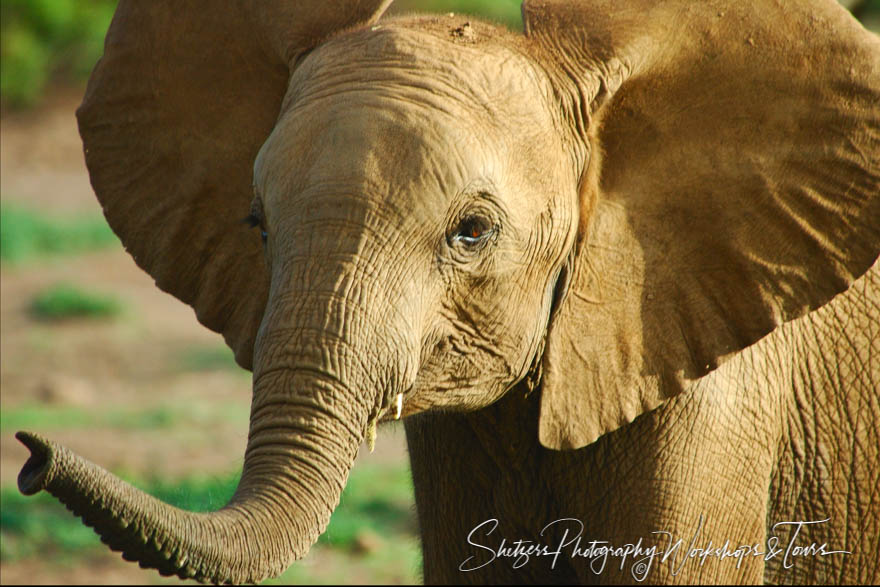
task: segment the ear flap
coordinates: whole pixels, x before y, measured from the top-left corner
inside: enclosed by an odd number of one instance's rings
[[[376,20],[391,0],[307,0],[296,2],[203,2],[172,0],[121,0],[105,41],[105,54],[95,68],[77,115],[91,181],[108,221],[138,265],[154,277],[158,286],[194,307],[199,321],[224,335],[240,366],[251,368],[254,339],[265,307],[269,281],[259,237],[242,222],[250,207],[254,158],[275,124],[293,66],[300,55],[339,29]]]
[[[575,143],[583,145],[589,161],[583,180],[583,209],[593,210],[582,226],[570,288],[551,325],[544,355],[539,435],[543,445],[553,448],[580,448],[682,390],[685,380],[702,377],[733,353],[757,341],[778,326],[824,304],[847,287],[877,260],[880,242],[880,42],[833,1],[797,2],[598,0],[587,2],[536,0],[523,5],[525,27],[555,82]]]

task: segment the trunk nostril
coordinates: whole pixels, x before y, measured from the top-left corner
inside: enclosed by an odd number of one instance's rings
[[[18,476],[18,486],[21,493],[25,495],[33,495],[44,489],[47,484],[47,477],[53,465],[51,448],[40,438],[32,434],[20,431],[15,434],[16,438],[30,450],[31,454]]]

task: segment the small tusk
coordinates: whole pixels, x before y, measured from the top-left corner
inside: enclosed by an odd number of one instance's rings
[[[396,400],[396,409],[395,420],[399,420],[401,416],[403,404],[403,398],[402,393],[398,393]]]
[[[381,408],[374,418],[369,421],[366,431],[366,440],[371,453],[374,451],[376,438],[377,438],[377,426],[379,421],[382,417],[386,410],[386,408]]]
[[[374,451],[377,434],[377,420],[372,420],[368,425],[366,432],[366,439],[368,446],[369,450],[371,453]]]

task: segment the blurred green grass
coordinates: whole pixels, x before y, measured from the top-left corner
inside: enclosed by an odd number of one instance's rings
[[[74,406],[28,403],[5,407],[0,415],[0,431],[10,434],[20,429],[53,430],[83,428],[106,428],[122,430],[141,429],[167,429],[182,423],[188,416],[177,407],[169,406],[161,406],[145,410],[140,408],[135,410],[114,407],[98,409]]]
[[[383,576],[417,580],[419,561],[416,530],[411,513],[413,502],[410,475],[407,465],[362,465],[354,469],[326,531],[319,540],[316,550],[328,549],[344,555],[369,558],[367,569],[382,569]],[[57,562],[81,559],[106,548],[95,534],[47,493],[25,498],[15,487],[0,488],[0,561],[7,562],[38,556],[50,556]],[[218,476],[193,476],[174,481],[159,479],[133,479],[122,474],[128,481],[152,495],[175,506],[192,511],[207,511],[222,507],[234,493],[239,477],[237,473]],[[294,565],[289,571],[273,582],[309,580],[313,570],[306,565]],[[370,536],[373,547],[364,550],[364,536]],[[337,580],[322,570],[317,576],[326,580]]]
[[[116,0],[4,0],[0,6],[0,93],[5,104],[15,107],[26,107],[37,103],[51,80],[80,82],[86,78],[103,51],[103,41],[116,5]]]
[[[183,371],[194,372],[219,371],[226,370],[239,371],[243,371],[235,361],[234,355],[231,349],[225,345],[219,345],[217,346],[210,346],[194,347],[188,348],[181,353],[178,358],[178,368]]]
[[[123,304],[116,297],[108,295],[85,290],[77,286],[66,283],[60,283],[49,287],[38,293],[31,301],[29,309],[32,316],[37,319],[47,321],[58,321],[79,318],[111,318],[120,315],[123,310]]]
[[[227,402],[201,402],[181,411],[179,404],[165,404],[151,407],[102,404],[98,410],[94,407],[27,402],[5,406],[0,414],[0,433],[11,434],[20,429],[43,430],[90,429],[101,428],[119,430],[156,430],[171,429],[184,430],[194,426],[208,428],[213,424],[232,423],[246,428],[249,414],[241,409],[239,404]]]
[[[342,494],[339,505],[331,516],[330,525],[317,541],[337,548],[353,549],[365,529],[371,530],[380,536],[409,533],[415,536],[416,530],[411,512],[414,506],[412,481],[408,466],[362,466],[354,469]]]
[[[0,207],[0,261],[13,264],[20,264],[38,259],[55,256],[76,254],[117,245],[119,241],[103,217],[92,215],[80,215],[72,218],[62,219],[15,204],[3,203]]]
[[[488,20],[500,23],[512,30],[521,31],[523,27],[520,8],[522,0],[397,0],[392,3],[390,11],[392,14],[397,13],[422,12],[427,13],[458,13],[476,16]]]

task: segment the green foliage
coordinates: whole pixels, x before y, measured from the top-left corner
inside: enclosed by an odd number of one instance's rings
[[[53,218],[15,205],[3,204],[0,208],[0,259],[4,262],[18,263],[40,257],[79,253],[109,246],[119,243],[117,238],[103,218],[90,215],[64,220]]]
[[[859,5],[854,11],[854,15],[863,23],[865,27],[874,32],[880,34],[880,0],[866,0]]]
[[[15,106],[28,106],[37,101],[50,78],[59,77],[72,81],[80,81],[86,78],[103,51],[103,40],[116,6],[116,0],[4,0],[0,5],[0,95],[5,103]]]
[[[116,316],[122,311],[122,305],[118,300],[109,296],[88,292],[68,284],[58,284],[47,289],[37,295],[31,302],[30,309],[33,316],[42,320],[55,321],[73,318],[103,318]]]
[[[522,31],[522,22],[520,8],[522,0],[396,0],[392,5],[392,10],[397,13],[406,12],[444,13],[450,12],[471,15],[503,24],[512,30]]]

